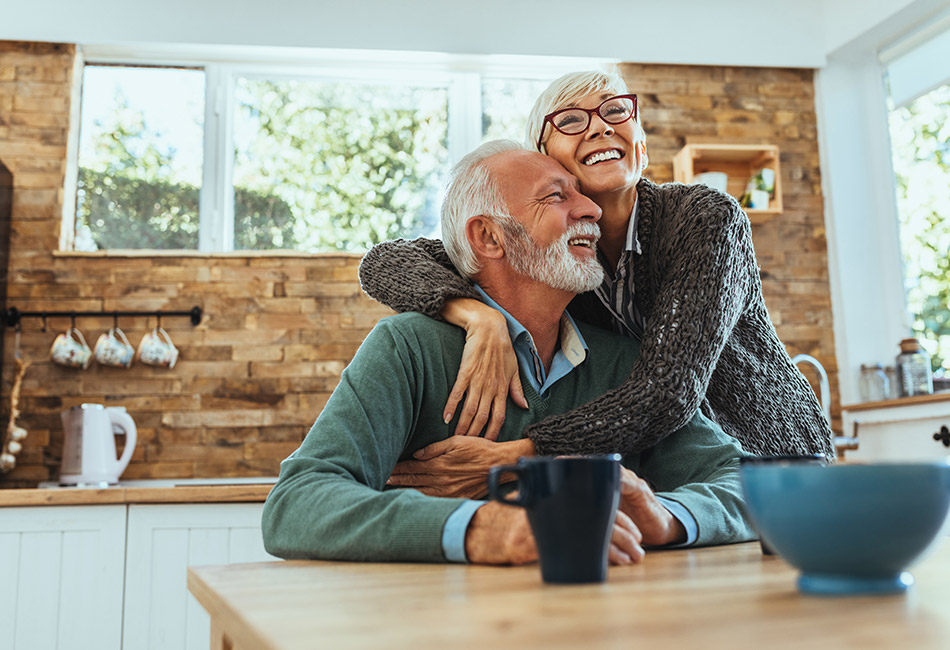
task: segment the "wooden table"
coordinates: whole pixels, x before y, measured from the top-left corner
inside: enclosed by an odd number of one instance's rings
[[[942,539],[935,550],[913,569],[917,582],[906,594],[880,597],[827,598],[801,595],[795,585],[797,572],[778,557],[763,556],[757,543],[700,549],[649,552],[645,562],[631,567],[611,567],[608,582],[599,585],[555,586],[542,584],[537,564],[517,568],[451,565],[343,563],[297,561],[189,568],[188,588],[212,616],[211,649],[414,648],[578,648],[584,650],[600,648],[851,648],[950,648],[950,541]]]

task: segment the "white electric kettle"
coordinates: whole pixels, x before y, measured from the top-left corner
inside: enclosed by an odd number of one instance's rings
[[[60,484],[114,484],[130,462],[137,438],[135,423],[123,407],[105,407],[99,404],[82,404],[60,413],[65,432],[60,477]],[[114,434],[125,434],[126,438],[122,456],[117,458]]]

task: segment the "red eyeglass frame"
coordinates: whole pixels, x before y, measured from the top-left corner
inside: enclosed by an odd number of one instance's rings
[[[592,117],[595,113],[608,124],[615,125],[621,124],[629,120],[638,118],[638,99],[636,94],[621,94],[609,97],[599,104],[596,108],[590,109],[578,107],[569,107],[557,110],[547,114],[542,122],[542,126],[537,145],[537,149],[540,153],[546,124],[550,123],[554,129],[566,135],[579,135],[585,132],[590,126]],[[579,110],[587,113],[588,121],[584,129],[576,133],[566,133],[557,127],[552,119],[555,116],[564,112],[573,110]],[[610,122],[598,111],[607,103],[618,98],[630,98],[633,102],[633,109],[630,116],[619,122]]]

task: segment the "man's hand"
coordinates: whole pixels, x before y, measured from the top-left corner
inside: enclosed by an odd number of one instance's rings
[[[534,444],[528,439],[499,443],[476,437],[456,436],[426,446],[412,454],[416,460],[398,462],[387,484],[392,486],[416,488],[430,496],[461,498],[478,498],[487,494],[487,474],[492,466],[515,463],[519,457],[535,455]]]
[[[621,490],[620,513],[626,513],[641,534],[640,542],[647,545],[658,546],[686,542],[686,532],[681,522],[672,515],[658,500],[649,485],[632,471],[621,467]]]
[[[538,559],[537,549],[524,508],[508,506],[495,502],[491,502],[478,509],[469,524],[465,539],[466,554],[470,562],[484,564],[524,564]],[[608,557],[611,564],[626,565],[642,561],[645,553],[640,545],[640,532],[627,515],[618,511],[611,538],[611,544]]]
[[[641,545],[642,541],[642,534],[629,516],[622,511],[618,510],[612,534],[609,552],[609,560],[611,564],[620,565],[626,565],[642,561],[646,553]]]

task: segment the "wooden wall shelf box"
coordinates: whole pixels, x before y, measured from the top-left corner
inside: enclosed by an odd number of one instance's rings
[[[738,199],[744,194],[748,179],[762,168],[772,168],[775,173],[775,191],[767,209],[744,209],[753,224],[764,223],[783,211],[781,177],[778,146],[771,145],[721,144],[687,144],[674,156],[673,163],[674,182],[691,184],[695,175],[707,172],[725,172],[728,176],[727,192]]]

